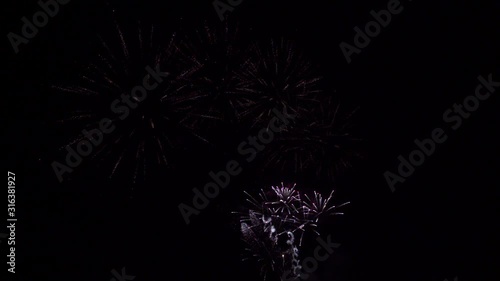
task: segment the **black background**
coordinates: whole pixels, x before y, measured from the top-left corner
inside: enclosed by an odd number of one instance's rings
[[[404,10],[348,65],[338,45],[343,41],[352,44],[355,26],[363,27],[371,18],[369,11],[385,8],[388,1],[268,1],[246,0],[229,16],[257,38],[279,36],[296,40],[344,101],[360,107],[357,124],[365,143],[362,159],[333,183],[326,181],[314,183],[323,188],[336,188],[338,200],[352,202],[344,210],[346,215],[325,227],[324,233],[331,233],[334,240],[342,245],[327,262],[323,263],[310,280],[377,280],[440,281],[458,276],[458,280],[499,280],[498,213],[499,138],[498,134],[500,97],[495,93],[454,133],[441,119],[444,111],[474,92],[478,76],[491,74],[500,81],[500,32],[498,28],[500,5],[493,1],[402,1]],[[221,169],[231,156],[215,150],[202,148],[189,152],[175,175],[159,176],[132,188],[127,181],[105,179],[90,167],[82,167],[72,179],[59,184],[49,164],[58,156],[51,149],[64,144],[51,125],[55,112],[65,104],[52,98],[48,85],[62,74],[75,59],[90,56],[89,42],[109,23],[110,9],[114,8],[122,19],[139,20],[161,26],[168,31],[201,27],[205,21],[217,26],[221,24],[210,1],[87,1],[73,0],[15,55],[5,35],[9,32],[19,33],[22,16],[30,16],[39,9],[35,1],[8,1],[1,4],[4,59],[2,64],[3,94],[2,110],[4,169],[15,172],[17,177],[17,280],[111,280],[111,270],[124,268],[138,280],[259,280],[256,271],[249,265],[240,261],[241,246],[238,241],[238,227],[229,213],[240,205],[242,191],[249,186],[260,187],[278,184],[280,180],[295,181],[295,175],[288,173],[277,174],[273,177],[261,177],[252,163],[187,227],[178,211],[178,203],[190,201],[192,188],[201,186],[209,180],[208,171]],[[432,130],[438,127],[447,128],[448,140],[404,183],[392,194],[383,176],[385,170],[396,170],[398,154],[406,156],[414,149],[413,140],[429,137]],[[5,260],[7,244],[3,240],[0,246]]]

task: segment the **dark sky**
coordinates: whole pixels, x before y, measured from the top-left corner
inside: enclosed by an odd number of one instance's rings
[[[498,203],[500,198],[498,172],[500,167],[498,143],[500,90],[492,94],[455,132],[442,118],[444,112],[474,93],[480,75],[500,80],[500,57],[499,4],[493,1],[402,1],[403,11],[393,16],[390,23],[348,64],[339,46],[342,41],[353,45],[354,27],[363,28],[372,18],[369,11],[386,9],[388,1],[270,1],[246,0],[230,13],[231,24],[238,23],[243,35],[256,41],[271,38],[286,38],[296,43],[323,77],[326,86],[336,90],[336,98],[359,109],[356,119],[356,131],[363,140],[360,158],[333,180],[297,175],[290,171],[261,173],[260,162],[247,164],[242,173],[186,227],[178,209],[178,203],[190,201],[193,187],[200,187],[209,180],[208,171],[221,169],[236,153],[236,144],[247,137],[217,131],[214,142],[233,145],[234,149],[223,150],[203,145],[179,152],[175,173],[159,173],[137,185],[126,179],[105,177],[107,172],[91,164],[83,164],[69,180],[59,184],[49,163],[61,155],[56,150],[73,131],[59,131],[53,125],[56,116],[66,108],[68,100],[55,98],[49,86],[75,72],[75,63],[92,59],[97,33],[106,35],[112,22],[110,10],[115,9],[119,22],[139,22],[158,26],[165,34],[202,28],[205,23],[215,27],[222,25],[210,1],[71,1],[15,55],[5,35],[10,32],[20,33],[22,16],[31,17],[39,8],[35,1],[17,1],[2,3],[3,62],[2,68],[5,99],[2,103],[4,170],[17,171],[17,208],[19,224],[17,231],[17,280],[111,280],[111,270],[124,267],[139,280],[259,280],[256,269],[240,261],[242,245],[238,241],[238,226],[230,212],[241,206],[243,190],[251,186],[257,190],[284,181],[298,181],[299,185],[314,185],[321,190],[336,189],[338,202],[350,201],[344,216],[326,224],[321,232],[331,235],[341,246],[308,280],[375,280],[440,281],[458,276],[458,280],[499,280]],[[385,171],[397,171],[399,154],[407,157],[416,147],[413,140],[428,138],[436,127],[445,129],[448,139],[403,183],[398,184],[392,193],[383,176]],[[4,258],[7,244],[0,244]]]

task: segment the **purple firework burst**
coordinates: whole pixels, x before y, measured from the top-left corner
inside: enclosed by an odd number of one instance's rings
[[[269,275],[281,276],[285,272],[290,271],[293,277],[300,277],[299,253],[304,235],[311,233],[318,235],[317,224],[322,217],[329,215],[337,215],[344,214],[335,211],[349,202],[336,206],[332,204],[333,190],[326,199],[319,193],[314,191],[313,196],[301,195],[296,189],[296,185],[286,187],[282,182],[280,186],[274,186],[269,190],[263,190],[255,197],[246,192],[247,202],[251,205],[246,212],[240,214],[240,227],[242,239],[246,246],[247,259],[253,259],[259,265],[261,275],[265,278]]]

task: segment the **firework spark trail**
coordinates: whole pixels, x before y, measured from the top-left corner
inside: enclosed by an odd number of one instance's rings
[[[350,203],[349,202],[336,206],[330,204],[333,197],[333,190],[326,199],[319,193],[314,191],[312,198],[304,194],[304,199],[296,189],[296,185],[289,187],[281,183],[281,186],[272,186],[270,191],[260,190],[258,199],[245,191],[250,208],[244,213],[240,213],[240,227],[242,239],[247,246],[246,251],[251,255],[243,260],[255,259],[260,268],[261,274],[265,279],[268,274],[275,273],[282,274],[287,271],[297,274],[300,270],[299,250],[301,246],[304,235],[310,232],[318,235],[317,224],[322,217],[329,215],[342,215],[335,210]],[[300,232],[300,240],[296,241],[296,231]]]

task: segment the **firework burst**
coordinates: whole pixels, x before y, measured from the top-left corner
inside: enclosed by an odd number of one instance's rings
[[[286,108],[287,112],[301,116],[320,104],[316,97],[321,91],[319,85],[321,77],[316,75],[312,65],[293,43],[284,39],[272,40],[267,44],[255,45],[251,50],[251,56],[243,66],[243,72],[237,77],[241,83],[241,94],[246,102],[238,106],[239,115],[253,122],[253,126],[268,123],[271,117],[273,109],[280,108]]]
[[[57,123],[65,128],[77,128],[91,130],[98,127],[99,122],[104,118],[110,118],[117,129],[111,134],[104,136],[104,142],[96,148],[90,158],[97,161],[99,168],[109,171],[109,176],[114,177],[119,174],[125,178],[131,178],[135,184],[154,168],[149,164],[155,164],[155,168],[169,166],[169,157],[175,154],[177,144],[186,141],[207,141],[189,127],[182,123],[186,108],[181,105],[183,96],[189,84],[189,77],[197,68],[186,65],[176,59],[179,53],[178,45],[175,34],[166,37],[152,26],[145,27],[140,24],[125,29],[114,21],[114,29],[105,41],[101,39],[95,60],[82,70],[79,79],[71,83],[61,84],[53,87],[64,98],[80,101],[75,105],[67,108],[71,113],[61,117]],[[145,100],[129,99],[130,103],[125,104],[123,96],[130,96],[131,90],[145,82],[151,85],[156,84],[150,72],[146,71],[146,67],[169,74],[160,81],[156,81],[158,86],[148,91]],[[86,138],[81,134],[69,141],[70,146]],[[116,110],[117,104],[121,104],[120,110]]]
[[[350,167],[353,160],[360,157],[360,149],[361,139],[353,134],[353,124],[352,120],[357,110],[349,110],[343,109],[339,104],[334,102],[332,97],[327,97],[322,99],[322,104],[313,111],[298,117],[292,126],[288,126],[287,129],[279,133],[266,151],[265,163],[264,166],[266,169],[273,168],[277,168],[282,171],[286,170],[290,170],[296,173],[309,174],[315,177],[324,177],[329,180],[333,180],[338,173]]]
[[[296,185],[286,187],[282,182],[281,186],[272,186],[271,190],[261,191],[256,198],[246,192],[247,200],[251,207],[240,218],[240,227],[242,239],[247,246],[246,251],[249,255],[247,259],[254,259],[260,268],[260,272],[264,279],[270,274],[280,276],[286,271],[290,271],[293,277],[300,277],[299,252],[305,234],[312,233],[319,235],[317,231],[317,224],[321,218],[327,215],[343,215],[335,210],[349,203],[337,206],[331,205],[333,190],[325,200],[320,193],[315,191],[312,197],[302,195],[295,189]]]

